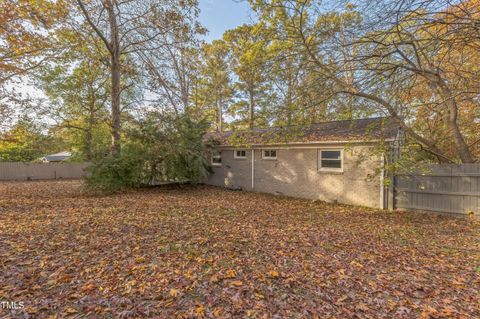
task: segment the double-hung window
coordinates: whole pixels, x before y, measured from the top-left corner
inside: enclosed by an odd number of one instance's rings
[[[211,158],[211,162],[212,166],[221,166],[222,164],[221,152],[219,151],[213,151]]]
[[[265,149],[263,150],[262,151],[262,159],[275,160],[277,159],[277,150]]]
[[[320,171],[324,171],[343,172],[343,149],[322,149],[318,151],[318,157],[319,161],[318,166]]]
[[[246,159],[246,150],[234,150],[234,159]]]

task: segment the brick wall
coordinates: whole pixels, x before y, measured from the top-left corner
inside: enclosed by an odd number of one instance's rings
[[[318,199],[331,202],[336,201],[340,203],[359,205],[378,208],[380,204],[380,177],[375,175],[375,170],[380,164],[380,158],[372,153],[372,146],[334,146],[344,150],[343,173],[318,171],[318,149],[332,147],[331,145],[305,148],[277,148],[277,160],[262,160],[261,149],[255,149],[255,191],[270,193],[280,193],[284,195],[312,199]],[[247,159],[234,159],[233,150],[222,150],[222,167],[213,167],[214,172],[207,181],[207,184],[251,190],[251,150],[247,150]]]

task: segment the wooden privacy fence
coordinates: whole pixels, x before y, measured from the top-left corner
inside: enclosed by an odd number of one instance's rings
[[[40,180],[63,179],[77,179],[87,177],[87,172],[85,169],[91,164],[85,163],[32,163],[10,162],[0,162],[0,181],[21,180]]]
[[[398,209],[413,209],[440,212],[467,214],[471,212],[478,216],[480,213],[480,164],[441,164],[437,165],[430,165],[418,170],[414,173],[402,174],[397,174],[394,179],[394,207]]]

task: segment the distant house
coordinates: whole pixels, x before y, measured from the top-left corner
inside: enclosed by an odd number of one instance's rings
[[[211,155],[211,163],[213,172],[205,183],[213,185],[313,199],[379,208],[386,208],[386,189],[383,182],[385,173],[382,169],[386,156],[381,150],[386,150],[381,146],[393,147],[401,136],[399,127],[388,118],[373,118],[367,119],[325,122],[314,124],[307,127],[295,127],[258,129],[248,132],[237,132],[209,133],[208,138],[215,144],[215,150]]]
[[[43,159],[44,162],[62,162],[67,160],[70,159],[71,155],[72,155],[70,152],[66,151],[57,153],[54,154],[46,155]]]

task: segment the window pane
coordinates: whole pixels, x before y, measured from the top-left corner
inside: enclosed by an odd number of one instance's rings
[[[341,168],[341,161],[339,160],[328,160],[322,159],[321,163],[321,167],[328,168]]]
[[[322,159],[340,159],[340,151],[321,151],[321,155]]]
[[[222,160],[221,159],[221,152],[213,152],[212,155],[212,163],[217,164],[221,164]]]
[[[266,158],[276,158],[276,150],[264,150],[263,153],[263,157]]]
[[[241,158],[246,157],[246,151],[244,150],[236,150],[235,153],[237,155],[234,155],[238,158]]]

